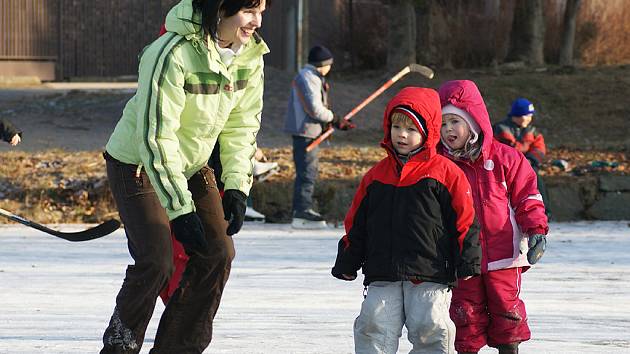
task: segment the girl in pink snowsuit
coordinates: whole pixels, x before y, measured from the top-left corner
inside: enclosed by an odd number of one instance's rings
[[[519,297],[521,284],[521,274],[541,257],[545,247],[548,228],[544,205],[537,187],[536,175],[522,153],[493,139],[493,132],[487,110],[477,86],[471,81],[447,81],[439,90],[443,117],[440,152],[454,161],[465,172],[472,189],[475,212],[481,227],[480,238],[482,249],[482,275],[466,280],[460,280],[453,293],[450,314],[456,326],[455,348],[460,353],[476,353],[485,345],[497,348],[500,353],[517,353],[519,343],[531,339],[524,303]]]

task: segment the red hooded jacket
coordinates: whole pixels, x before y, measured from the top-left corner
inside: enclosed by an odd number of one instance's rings
[[[402,90],[390,101],[384,115],[384,138],[381,144],[389,154],[367,172],[359,186],[345,220],[346,235],[339,241],[338,255],[331,274],[343,280],[342,274],[354,275],[359,268],[363,269],[366,285],[374,281],[428,281],[446,284],[452,283],[458,278],[480,274],[481,252],[478,239],[478,232],[469,185],[464,174],[455,164],[436,152],[436,145],[439,140],[441,121],[441,114],[437,92],[431,89],[410,87]],[[424,121],[428,135],[423,148],[403,164],[392,146],[390,135],[390,112],[400,105],[418,114]],[[420,129],[419,122],[413,122]]]
[[[537,188],[537,177],[531,166],[522,153],[513,148],[493,139],[493,132],[486,106],[477,87],[471,80],[448,81],[440,87],[439,92],[442,107],[451,104],[467,112],[477,123],[481,129],[483,136],[482,150],[479,158],[473,162],[466,160],[454,160],[465,173],[472,188],[476,215],[481,227],[480,238],[483,252],[482,271],[525,266],[529,266],[526,256],[527,250],[527,237],[536,234],[547,234],[548,230],[547,219],[542,198]],[[452,157],[440,143],[438,151],[445,156]]]

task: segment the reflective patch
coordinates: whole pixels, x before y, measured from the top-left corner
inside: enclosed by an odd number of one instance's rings
[[[217,84],[192,84],[186,83],[184,86],[184,90],[192,94],[217,94],[219,91],[219,85]]]
[[[484,163],[484,169],[489,170],[487,171],[492,171],[494,168],[494,162],[491,160],[485,160]]]
[[[235,91],[237,91],[243,89],[247,87],[248,81],[251,75],[252,71],[251,69],[238,69],[237,71],[236,69],[235,82]]]
[[[211,72],[195,72],[197,73],[192,73],[187,77],[185,81],[184,88],[188,93],[195,94],[218,94],[222,77],[220,74]]]
[[[236,89],[236,91],[243,89],[247,87],[248,80],[246,79],[244,80],[240,80],[236,81],[235,85]]]

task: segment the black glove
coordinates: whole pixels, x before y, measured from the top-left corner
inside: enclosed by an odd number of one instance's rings
[[[527,259],[530,264],[534,264],[537,263],[544,253],[546,248],[546,236],[541,234],[535,234],[530,236],[528,241],[528,245],[529,249],[527,255]]]
[[[225,218],[229,223],[227,230],[227,235],[231,236],[239,232],[242,226],[247,206],[246,204],[247,196],[239,190],[229,189],[224,192],[222,203],[224,211]]]
[[[332,123],[333,127],[337,128],[337,129],[345,131],[356,128],[356,125],[351,122],[351,120],[347,120],[343,119],[337,115],[334,115],[334,117]]]
[[[187,254],[194,252],[202,252],[207,251],[208,245],[205,237],[205,233],[199,216],[194,212],[190,212],[190,213],[182,215],[171,221],[171,227],[175,237],[184,247]]]

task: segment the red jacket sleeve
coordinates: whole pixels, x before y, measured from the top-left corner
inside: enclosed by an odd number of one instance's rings
[[[509,148],[505,148],[507,156],[505,156],[510,163],[507,167],[506,178],[507,188],[509,195],[511,207],[514,209],[516,221],[522,232],[529,236],[536,234],[547,234],[548,230],[547,218],[542,198],[537,187],[537,176],[530,164],[523,155],[515,151],[508,151]]]
[[[542,134],[533,134],[527,150],[524,152],[526,157],[531,160],[533,160],[536,164],[536,166],[540,165],[543,161],[544,157],[546,153],[546,148],[543,136]]]
[[[500,142],[509,146],[517,148],[520,152],[520,150],[517,146],[517,142],[516,139],[512,133],[507,130],[503,129],[496,129],[494,136],[494,138],[498,140]]]

